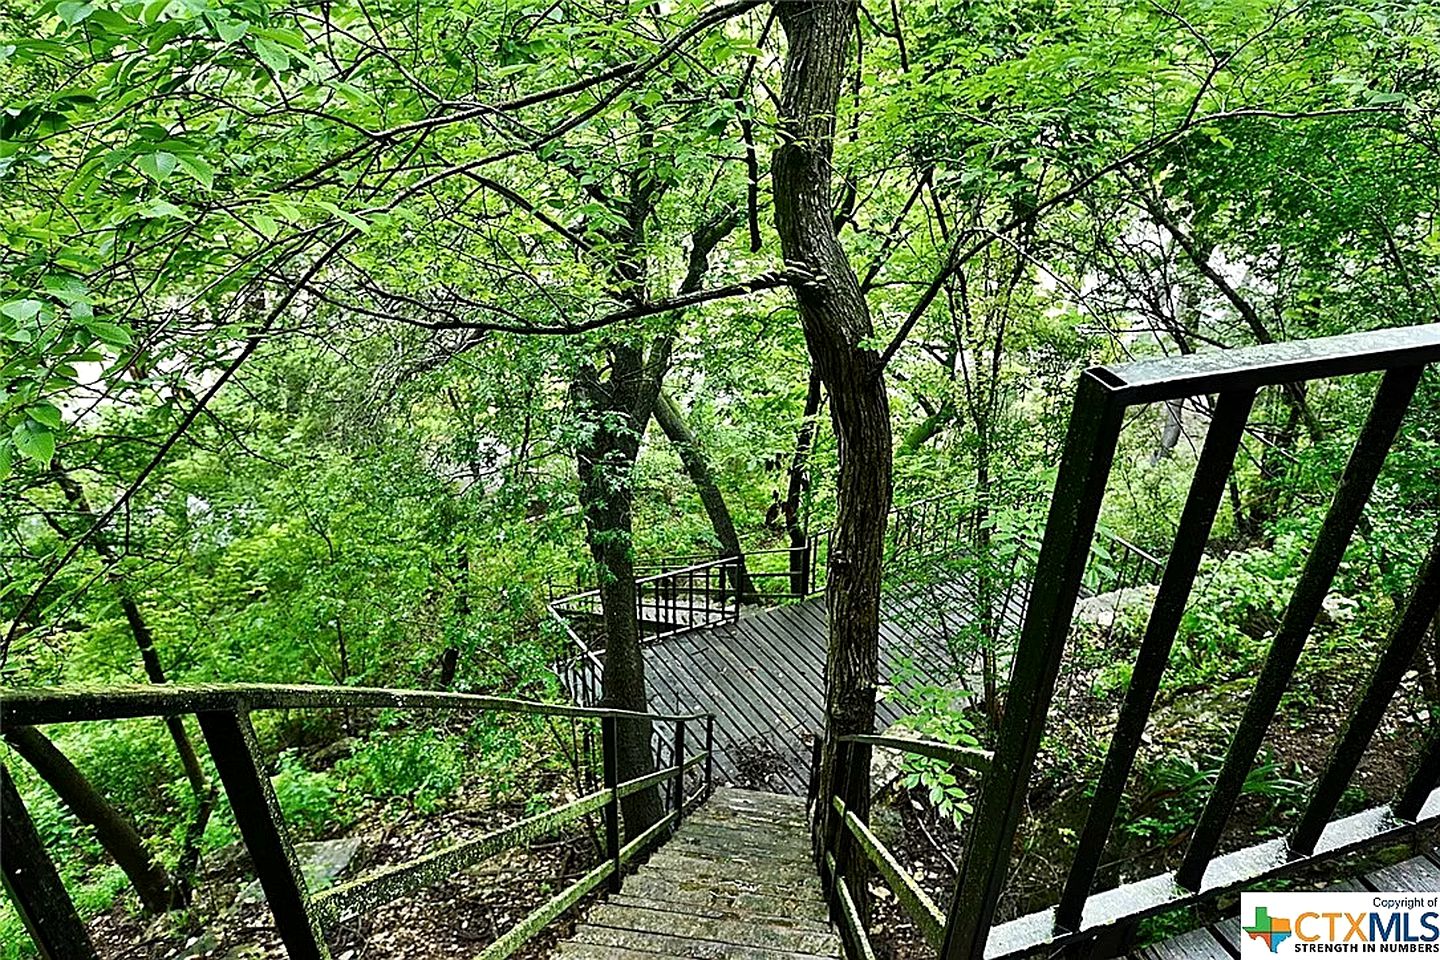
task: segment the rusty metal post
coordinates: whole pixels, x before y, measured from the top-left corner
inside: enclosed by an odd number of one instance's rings
[[[310,908],[307,889],[269,777],[261,764],[255,732],[247,709],[241,704],[233,711],[197,713],[200,725],[272,913],[279,934],[292,960],[330,960],[319,919]]]
[[[0,763],[0,870],[5,888],[43,960],[97,960],[97,954],[49,855],[5,766]]]
[[[619,782],[618,771],[618,750],[617,719],[612,716],[601,717],[602,763],[605,789],[611,793],[604,807],[604,815],[606,839],[606,855],[613,860],[613,869],[608,879],[608,889],[613,893],[619,893],[622,885],[619,800],[616,791]]]

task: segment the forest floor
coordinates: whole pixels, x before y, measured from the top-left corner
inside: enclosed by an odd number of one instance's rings
[[[334,960],[427,960],[474,955],[595,863],[595,848],[588,834],[580,833],[506,852],[406,898],[340,923],[329,942]],[[150,921],[119,905],[90,923],[90,932],[102,956],[116,960],[280,960],[285,957],[265,902],[237,903],[238,894],[253,877],[242,849],[213,857],[201,872],[195,904],[187,914]],[[386,819],[378,813],[347,833],[362,842],[358,854],[345,873],[347,878],[487,833],[534,812],[517,803],[485,803],[482,792],[466,792],[453,807],[425,817],[412,811]],[[545,956],[573,927],[574,910],[545,930],[514,956],[531,960]]]

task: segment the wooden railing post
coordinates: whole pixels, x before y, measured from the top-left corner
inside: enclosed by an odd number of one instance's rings
[[[686,724],[684,720],[677,720],[676,725],[674,755],[674,764],[677,769],[674,781],[674,793],[676,814],[675,825],[678,829],[684,815],[684,807],[686,798],[685,783],[685,774],[686,744],[685,740]]]
[[[258,746],[247,708],[241,703],[232,711],[198,713],[199,722],[283,943],[292,960],[330,960],[321,926],[310,905],[304,878],[289,837],[271,781],[261,765]]]
[[[714,714],[708,714],[705,721],[705,747],[706,755],[704,776],[705,780],[705,796],[707,800],[714,792],[713,774],[714,748],[714,726],[715,718]]]
[[[613,860],[613,869],[607,881],[610,892],[619,893],[622,885],[619,799],[616,790],[619,782],[618,769],[618,750],[617,719],[612,716],[601,717],[602,760],[604,787],[611,793],[604,807],[606,846],[606,855]]]
[[[0,763],[0,869],[5,887],[43,960],[96,960],[97,954],[49,855],[5,766]]]

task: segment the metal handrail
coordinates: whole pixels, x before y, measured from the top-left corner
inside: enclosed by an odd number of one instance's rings
[[[96,687],[73,685],[44,688],[0,688],[0,725],[40,725],[67,722],[112,720],[240,710],[301,709],[453,709],[469,712],[508,712],[559,717],[632,719],[656,721],[700,721],[711,715],[706,713],[664,714],[591,706],[579,706],[457,692],[346,686],[251,684],[131,685]]]
[[[277,932],[292,960],[329,960],[324,931],[346,915],[376,907],[450,877],[457,870],[533,840],[599,809],[604,813],[606,860],[554,897],[481,952],[482,960],[502,960],[603,881],[618,893],[624,864],[669,827],[679,823],[695,797],[686,796],[685,773],[704,763],[699,798],[712,791],[714,714],[659,714],[602,707],[559,705],[527,700],[426,690],[263,684],[163,685],[0,689],[0,727],[195,714],[273,916]],[[252,726],[251,711],[294,708],[452,710],[473,714],[503,712],[600,721],[604,788],[490,833],[366,875],[312,896],[302,873]],[[13,900],[43,957],[95,960],[96,952],[6,767],[0,763],[2,784],[0,867]],[[674,723],[670,767],[620,782],[618,776],[618,724],[627,721]],[[671,811],[655,825],[621,846],[619,802],[623,797],[666,782],[673,783]],[[704,721],[705,749],[686,757],[686,724]]]

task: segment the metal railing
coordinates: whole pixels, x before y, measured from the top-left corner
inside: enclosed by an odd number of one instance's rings
[[[546,835],[597,811],[602,815],[605,838],[603,861],[541,905],[478,954],[480,960],[500,960],[511,955],[551,922],[604,882],[612,893],[621,891],[623,866],[646,851],[712,791],[713,714],[662,715],[592,707],[567,706],[469,694],[372,688],[248,684],[234,685],[21,689],[0,692],[0,728],[195,714],[274,919],[276,930],[292,960],[324,960],[329,957],[325,934],[344,918],[376,907],[453,876],[456,871]],[[567,803],[484,835],[313,893],[307,887],[258,744],[251,717],[253,710],[306,709],[443,710],[469,714],[503,712],[599,721],[603,786]],[[0,764],[0,824],[3,828],[0,865],[7,890],[45,960],[93,960],[97,954],[5,765]],[[618,777],[618,724],[628,722],[673,724],[667,767],[623,782]],[[667,812],[657,823],[622,841],[620,799],[666,783]],[[687,730],[703,727],[704,749],[687,755]],[[696,792],[686,795],[686,773],[703,764],[703,774]]]
[[[848,735],[837,737],[833,746],[835,773],[831,780],[846,792],[821,797],[819,793],[823,734],[814,738],[809,798],[814,834],[815,859],[831,914],[839,927],[848,958],[871,958],[875,956],[861,907],[857,904],[856,889],[863,891],[871,870],[883,880],[902,910],[931,947],[940,950],[946,921],[940,908],[855,811],[869,808],[855,792],[870,789],[871,750],[876,746],[947,762],[956,767],[984,773],[994,757],[989,751],[928,740],[872,735]]]
[[[985,770],[952,901],[944,913],[921,896],[900,897],[943,960],[996,960],[1091,943],[1158,913],[1207,901],[1258,881],[1295,874],[1319,861],[1378,846],[1440,822],[1440,735],[1423,745],[1414,769],[1391,803],[1337,819],[1335,811],[1440,606],[1440,529],[1431,543],[1408,597],[1304,804],[1303,812],[1283,837],[1217,856],[1220,842],[1332,582],[1427,365],[1440,360],[1440,325],[1430,325],[1088,369],[1080,381],[1009,682],[993,757]],[[1258,391],[1337,376],[1382,373],[1371,407],[1306,560],[1219,771],[1176,871],[1092,894],[1105,849]],[[1077,602],[1085,590],[1087,563],[1126,411],[1137,405],[1199,396],[1217,395],[1214,412],[1135,658],[1132,673],[1058,904],[996,926],[995,920]],[[852,811],[865,808],[845,793],[868,784],[867,744],[831,743],[835,759],[837,796],[818,798],[816,825],[828,858],[832,898],[852,956],[871,955],[847,904],[867,861],[891,884],[905,880]]]
[[[637,620],[642,642],[647,642],[695,629],[733,621],[738,618],[741,599],[738,583],[738,561],[734,558],[720,558],[635,578],[635,597]],[[573,624],[599,624],[603,613],[600,590],[593,589],[554,600],[548,605],[553,614]],[[603,652],[603,646],[591,645],[598,652]]]

